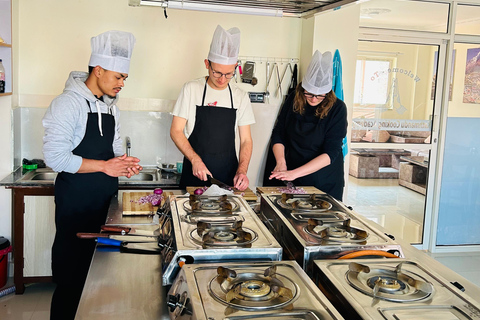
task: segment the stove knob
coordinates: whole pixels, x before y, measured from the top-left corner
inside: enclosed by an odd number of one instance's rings
[[[393,254],[398,257],[401,257],[401,254],[399,250],[394,249],[392,250],[387,250],[387,252]]]
[[[456,282],[449,282],[461,291],[464,292],[465,292],[465,288],[459,283],[455,281]]]
[[[395,237],[393,235],[385,233],[385,235],[393,240],[395,240]]]
[[[180,296],[179,294],[175,295],[168,295],[168,298],[167,305],[169,308],[170,312],[175,312],[173,311],[177,308],[177,304],[179,300]]]

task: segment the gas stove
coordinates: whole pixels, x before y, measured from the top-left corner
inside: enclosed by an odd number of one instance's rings
[[[212,320],[218,320],[263,319],[267,320],[282,319],[343,319],[341,315],[331,304],[304,272],[295,261],[273,262],[217,263],[190,265],[184,265],[168,294],[168,303],[171,319]]]
[[[313,269],[313,259],[336,259],[346,254],[361,251],[367,251],[371,254],[394,255],[404,257],[401,246],[395,242],[392,236],[385,234],[373,227],[366,224],[359,219],[353,211],[337,200],[325,193],[317,194],[261,194],[260,217],[284,249],[283,258],[287,260],[292,259],[297,261],[310,276]]]
[[[169,234],[161,239],[163,268],[163,284],[168,285],[172,283],[182,264],[187,263],[199,263],[223,261],[243,261],[247,260],[264,261],[280,261],[282,256],[282,248],[243,198],[234,195],[230,196],[212,197],[202,196],[169,196],[169,209],[164,215],[168,215],[171,219],[170,227],[162,228],[161,234]]]
[[[465,294],[439,275],[423,267],[419,262],[403,259],[354,259],[350,260],[322,261],[314,261],[314,280],[334,305],[346,319],[390,319],[395,320],[410,319],[480,319],[480,304]]]

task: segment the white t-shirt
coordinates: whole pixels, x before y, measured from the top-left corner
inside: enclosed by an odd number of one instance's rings
[[[177,100],[172,113],[176,116],[187,119],[185,130],[187,139],[193,131],[196,117],[196,106],[202,104],[202,98],[206,80],[203,77],[198,79],[187,82],[183,87]],[[234,83],[230,82],[232,93],[234,108],[237,109],[235,131],[238,126],[250,125],[256,123],[248,93],[237,87]],[[204,106],[220,107],[231,108],[230,92],[228,87],[222,90],[216,90],[212,88],[207,84]]]

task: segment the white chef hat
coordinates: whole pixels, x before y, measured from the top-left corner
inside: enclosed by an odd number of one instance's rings
[[[121,73],[128,73],[129,71],[130,60],[135,42],[136,41],[134,35],[128,32],[116,31],[108,31],[91,38],[91,42],[92,52],[89,63],[89,66],[94,67],[98,65],[104,69]]]
[[[303,78],[302,83],[302,87],[307,91],[315,95],[326,94],[332,90],[333,66],[332,53],[328,51],[322,54],[317,50],[316,50],[308,67],[306,73]]]
[[[208,55],[208,59],[212,62],[224,65],[231,65],[237,63],[240,43],[240,30],[235,27],[225,31],[219,24],[214,33],[210,47],[210,50]]]

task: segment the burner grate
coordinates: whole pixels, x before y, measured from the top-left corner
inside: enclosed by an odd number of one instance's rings
[[[317,194],[305,195],[299,195],[289,194],[283,193],[281,198],[277,199],[277,204],[284,209],[293,210],[297,212],[322,212],[330,210],[332,208],[332,204],[328,201],[318,198]]]
[[[193,195],[189,195],[189,201],[185,201],[183,204],[185,211],[194,214],[198,213],[205,214],[203,213],[218,214],[232,214],[232,211],[236,211],[240,208],[237,202],[225,195],[218,197],[209,197]]]
[[[346,278],[349,284],[357,290],[374,298],[394,302],[409,302],[423,300],[428,298],[432,295],[434,290],[433,285],[419,275],[412,272],[401,270],[403,262],[399,264],[394,268],[386,266],[385,267],[372,269],[365,265],[352,262],[349,265],[349,269],[346,274]]]
[[[217,276],[212,279],[209,284],[209,294],[218,301],[227,306],[231,313],[233,309],[247,310],[250,311],[276,309],[281,308],[289,310],[293,309],[293,303],[296,299],[299,293],[299,289],[295,283],[284,275],[276,273],[276,266],[272,266],[264,270],[263,273],[246,270],[233,270],[219,266],[217,270]]]
[[[252,243],[257,240],[258,236],[256,232],[248,228],[242,227],[243,221],[237,221],[230,225],[212,224],[201,221],[197,223],[197,227],[190,232],[190,236],[193,241],[204,248],[213,247],[240,247],[247,248],[251,247]]]
[[[357,228],[351,227],[350,224],[351,220],[349,219],[345,220],[341,223],[334,224],[328,225],[324,225],[322,220],[313,219],[309,219],[308,224],[304,227],[304,231],[308,234],[314,237],[327,241],[349,243],[366,244],[367,239],[369,238],[369,234],[367,231]]]

